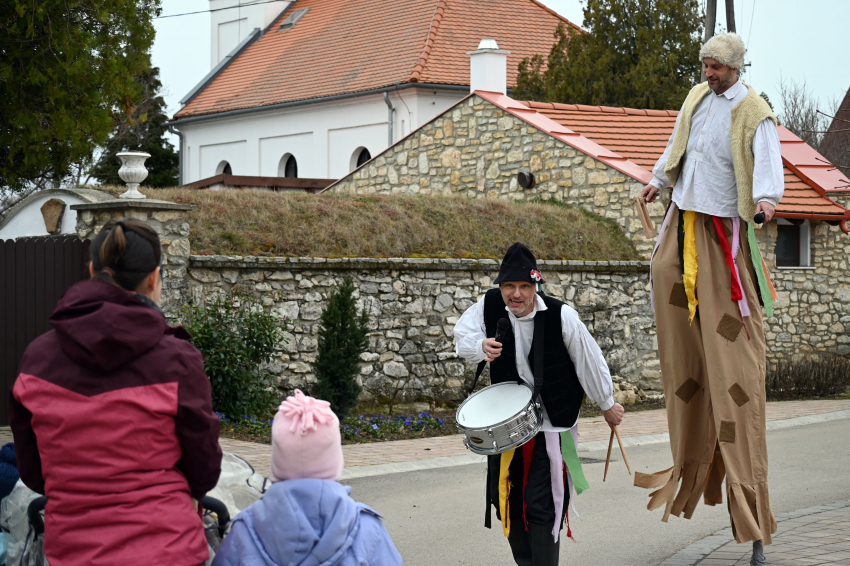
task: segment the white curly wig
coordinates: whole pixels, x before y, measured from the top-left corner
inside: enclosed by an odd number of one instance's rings
[[[746,48],[743,41],[740,36],[735,33],[726,33],[711,37],[702,47],[699,54],[700,60],[707,58],[713,58],[722,64],[739,70],[743,68],[745,61]]]

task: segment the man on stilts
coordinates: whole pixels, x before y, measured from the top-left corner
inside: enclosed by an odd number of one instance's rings
[[[650,203],[661,189],[673,185],[672,199],[653,254],[651,270],[652,297],[656,314],[658,343],[674,467],[654,474],[636,474],[635,486],[654,489],[648,508],[665,507],[663,522],[671,515],[691,517],[701,496],[708,505],[723,503],[722,481],[726,478],[726,500],[736,542],[753,542],[752,566],[765,565],[762,544],[770,544],[776,525],[768,493],[765,406],[766,350],[761,305],[770,317],[775,292],[754,238],[753,223],[770,221],[785,187],[776,120],[768,104],[737,76],[744,63],[745,47],[740,37],[730,33],[712,37],[699,52],[708,81],[693,88],[685,101],[666,150],[653,170],[654,178],[642,193]]]
[[[614,401],[612,380],[602,352],[573,308],[538,291],[544,281],[532,252],[521,243],[515,243],[508,249],[494,283],[499,285],[466,311],[454,327],[457,355],[471,361],[490,362],[491,384],[510,382],[524,383],[533,389],[538,384],[544,421],[539,433],[521,447],[488,458],[485,526],[490,528],[490,505],[494,505],[517,566],[558,566],[560,531],[572,496],[588,488],[577,453],[577,421],[585,393],[598,404],[611,428],[622,423],[624,408]],[[501,343],[493,339],[501,318],[510,322]]]

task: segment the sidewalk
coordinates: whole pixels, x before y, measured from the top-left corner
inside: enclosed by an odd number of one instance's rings
[[[764,547],[767,565],[779,566],[850,565],[850,500],[796,511],[777,516],[778,529],[773,538],[773,544]],[[726,528],[684,549],[663,562],[660,566],[744,566],[750,564],[751,544],[737,544],[734,540],[730,528]]]
[[[345,467],[343,479],[472,463],[482,461],[484,457],[473,454],[464,448],[461,434],[434,438],[381,442],[344,446]],[[839,418],[850,418],[850,400],[767,402],[766,413],[769,429],[797,426]],[[666,409],[630,413],[627,411],[623,424],[619,428],[625,445],[632,446],[668,442]],[[221,438],[220,443],[224,451],[233,452],[250,462],[261,475],[268,476],[270,463],[270,445]],[[606,450],[610,431],[602,416],[579,420],[579,451]]]

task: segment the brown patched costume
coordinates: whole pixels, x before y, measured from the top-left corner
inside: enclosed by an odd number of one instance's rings
[[[670,204],[669,223],[653,259],[651,271],[657,321],[658,343],[667,409],[670,440],[674,463],[673,468],[653,474],[636,474],[635,485],[646,488],[661,488],[651,494],[650,511],[665,505],[664,522],[672,514],[690,519],[701,496],[708,505],[722,504],[722,481],[726,477],[726,497],[735,537],[739,543],[761,540],[768,545],[777,527],[770,505],[767,482],[767,459],[765,405],[765,344],[757,278],[745,229],[739,229],[738,245],[734,246],[733,220],[721,219],[725,234],[718,235],[715,218],[698,212],[692,222],[697,265],[695,292],[698,305],[693,321],[689,322],[689,302],[683,277],[685,259],[681,255],[683,218],[674,204]],[[742,316],[737,302],[732,300],[733,281],[721,240],[737,251],[734,260],[740,271],[740,287],[749,306],[750,316]]]

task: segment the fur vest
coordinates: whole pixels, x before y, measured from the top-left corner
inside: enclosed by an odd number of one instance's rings
[[[756,206],[753,197],[753,180],[754,164],[753,141],[757,128],[764,120],[770,118],[776,125],[778,121],[766,101],[754,91],[752,87],[746,85],[748,91],[744,99],[732,109],[730,137],[738,195],[738,212],[741,218],[752,224]],[[691,122],[696,106],[712,91],[705,81],[694,87],[687,96],[682,108],[678,126],[665,169],[668,179],[674,186],[680,173],[690,134]]]

